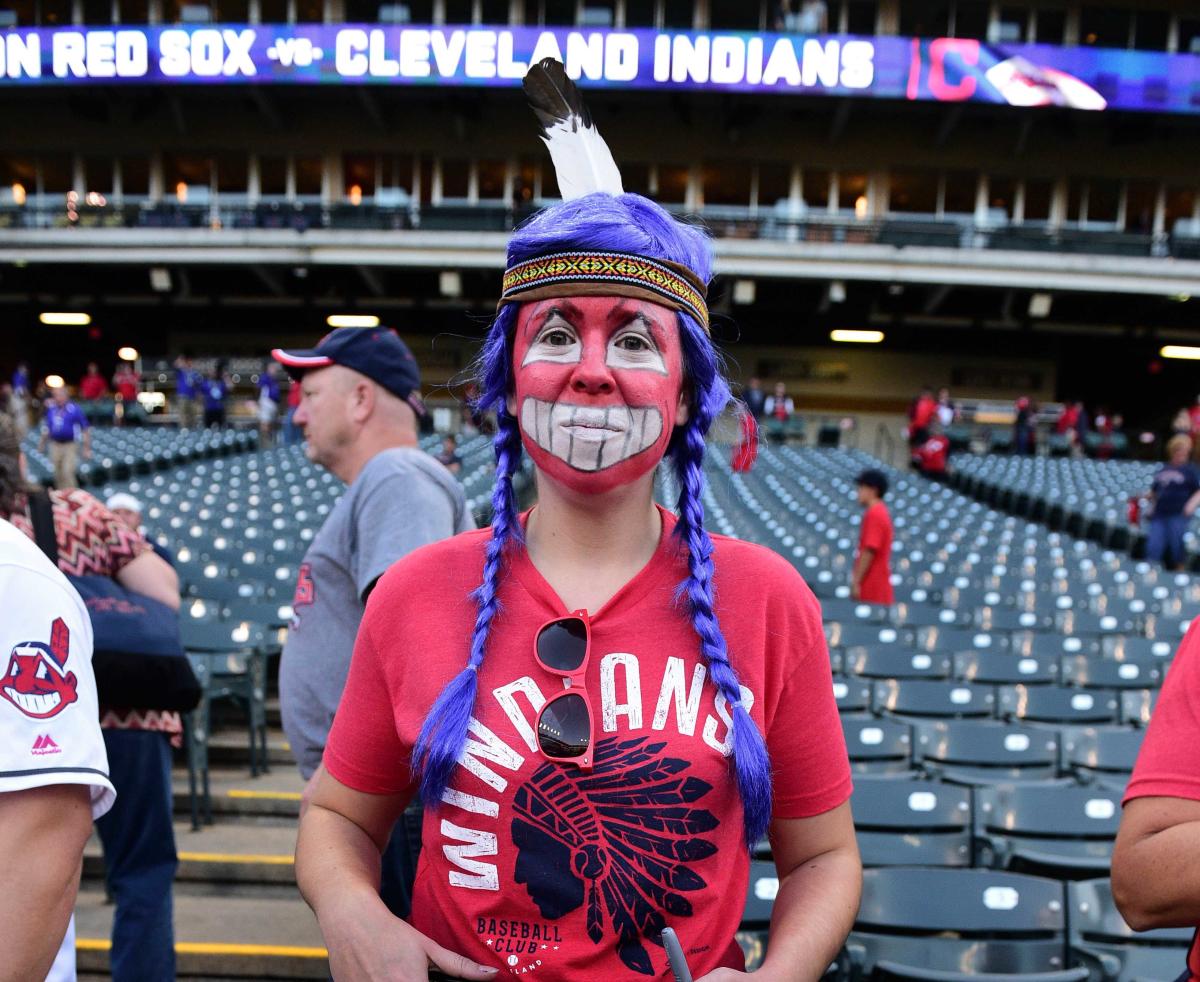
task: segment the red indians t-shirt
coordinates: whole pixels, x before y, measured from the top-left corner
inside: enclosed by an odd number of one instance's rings
[[[675,589],[686,575],[685,555],[671,534],[676,520],[664,511],[662,541],[650,562],[592,617],[592,648],[585,683],[596,718],[595,768],[591,773],[547,761],[536,747],[537,711],[564,681],[541,670],[533,656],[534,635],[544,622],[569,613],[520,547],[511,550],[479,683],[470,739],[439,809],[426,809],[411,921],[417,929],[448,948],[515,976],[567,979],[670,979],[666,955],[656,940],[665,924],[676,929],[696,978],[722,965],[741,969],[744,959],[733,937],[741,918],[749,868],[740,801],[728,754],[730,711],[708,676],[694,630]],[[344,694],[325,752],[324,765],[340,782],[366,793],[414,793],[408,762],[426,712],[448,681],[465,666],[476,609],[468,594],[480,582],[487,529],[420,548],[392,566],[369,597]],[[851,781],[817,601],[788,562],[761,547],[714,535],[718,616],[752,716],[766,735],[774,776],[774,816],[785,819],[818,815],[848,800]]]
[[[890,605],[894,603],[894,595],[890,577],[889,559],[893,541],[893,527],[887,508],[881,500],[868,507],[863,516],[860,533],[859,556],[866,549],[874,550],[874,555],[861,583],[860,598],[867,602]]]
[[[1200,617],[1190,627],[1169,669],[1124,797],[1124,803],[1143,797],[1170,797],[1200,801],[1200,717]],[[1192,982],[1200,981],[1200,924],[1189,953],[1188,964]]]

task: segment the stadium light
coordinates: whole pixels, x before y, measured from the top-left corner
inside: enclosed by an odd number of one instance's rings
[[[1200,360],[1200,347],[1177,345],[1166,345],[1161,348],[1160,353],[1161,357],[1170,359],[1193,360]]]
[[[858,343],[881,343],[885,337],[883,331],[869,330],[835,329],[830,332],[830,339],[835,342]]]
[[[18,182],[14,182],[11,187],[12,197],[13,203],[18,206],[25,205],[27,198],[27,191],[23,184]]]
[[[63,377],[59,375],[52,375],[47,376],[45,379],[46,386],[51,389],[62,388],[65,384]]]
[[[332,314],[327,317],[327,325],[332,328],[354,327],[361,328],[379,327],[380,319],[377,315],[357,314]]]
[[[88,326],[91,322],[90,314],[83,312],[42,312],[39,316],[40,323],[50,326]]]
[[[119,348],[117,354],[119,359],[126,361],[133,362],[137,360],[139,356],[137,349],[131,346],[124,346]]]

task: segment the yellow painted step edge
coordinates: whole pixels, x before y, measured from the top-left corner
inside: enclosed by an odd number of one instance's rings
[[[302,796],[301,792],[285,792],[242,790],[234,789],[226,792],[227,796],[232,798],[253,799],[265,799],[297,801],[301,800]]]
[[[183,861],[201,862],[248,863],[279,865],[291,865],[295,862],[293,855],[275,854],[231,854],[196,852],[181,852],[177,853],[178,858]]]
[[[326,949],[318,947],[309,947],[227,943],[179,942],[175,944],[176,954],[241,955],[252,955],[322,959],[327,958],[328,954]],[[107,939],[76,938],[76,950],[87,951],[110,951],[112,942]]]

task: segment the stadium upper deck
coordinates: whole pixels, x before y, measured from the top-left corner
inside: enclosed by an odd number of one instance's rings
[[[581,78],[600,126],[622,162],[626,185],[703,219],[715,233],[724,280],[714,292],[718,306],[764,343],[794,344],[829,326],[888,327],[890,343],[917,337],[926,349],[995,352],[997,337],[964,328],[1040,331],[1039,353],[1055,359],[1085,335],[1116,353],[1191,337],[1196,319],[1186,298],[1200,291],[1200,16],[1190,3],[945,2],[594,0],[443,0],[401,4],[358,0],[241,0],[211,5],[150,0],[29,0],[0,11],[0,108],[7,121],[0,153],[0,316],[29,326],[47,305],[86,306],[132,332],[221,333],[235,346],[264,321],[310,333],[333,311],[370,308],[410,331],[462,327],[462,311],[491,309],[506,229],[557,190],[518,91],[522,65],[535,56],[560,53]]]

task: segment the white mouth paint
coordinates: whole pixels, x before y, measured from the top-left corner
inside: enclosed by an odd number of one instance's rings
[[[536,445],[580,471],[593,472],[609,468],[651,447],[662,436],[663,418],[659,408],[622,406],[598,407],[543,401],[527,396],[522,405],[520,420],[523,431]]]
[[[61,703],[61,696],[57,693],[52,693],[41,695],[20,693],[11,687],[5,687],[4,692],[15,704],[28,713],[38,715],[49,713]]]

